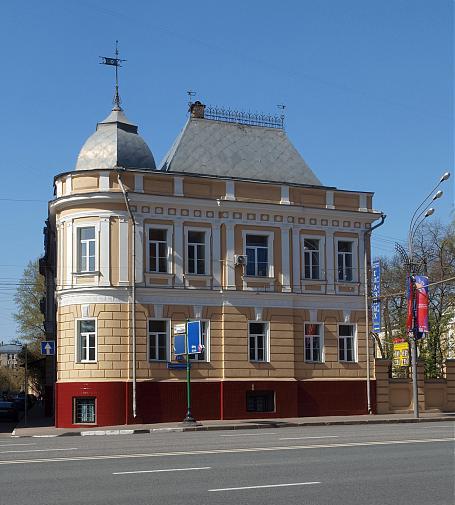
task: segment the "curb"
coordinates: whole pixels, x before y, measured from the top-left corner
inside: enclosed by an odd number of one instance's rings
[[[76,432],[64,432],[59,434],[27,435],[16,435],[16,429],[12,432],[11,437],[18,438],[48,438],[78,436],[107,436],[162,433],[175,432],[224,431],[262,429],[266,429],[270,428],[274,429],[294,427],[317,426],[332,426],[363,425],[370,424],[374,425],[381,424],[403,424],[435,422],[451,422],[455,423],[455,417],[439,417],[435,418],[424,418],[380,419],[348,420],[300,422],[272,422],[265,424],[253,424],[245,425],[241,424],[225,425],[214,425],[187,427],[189,426],[143,429],[119,429],[91,430]]]

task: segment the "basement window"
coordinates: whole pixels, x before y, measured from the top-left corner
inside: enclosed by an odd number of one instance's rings
[[[81,398],[74,398],[73,410],[74,424],[94,424],[96,419],[96,409],[95,398],[85,397]]]
[[[275,412],[275,395],[274,391],[249,391],[246,394],[247,412]]]

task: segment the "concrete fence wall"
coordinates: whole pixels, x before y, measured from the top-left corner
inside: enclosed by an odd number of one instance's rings
[[[377,414],[413,412],[412,389],[412,378],[406,379],[396,379],[390,378],[389,373],[391,365],[391,361],[386,359],[376,359],[375,363],[377,395]],[[455,411],[455,359],[450,359],[446,361],[446,378],[435,380],[425,380],[424,375],[424,366],[423,362],[419,362],[417,366],[417,380],[419,408],[421,412],[442,411]]]

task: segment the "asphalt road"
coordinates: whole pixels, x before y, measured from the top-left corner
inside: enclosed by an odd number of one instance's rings
[[[439,423],[312,427],[234,431],[158,433],[139,435],[100,436],[45,438],[0,438],[0,503],[5,505],[102,504],[116,505],[237,504],[279,504],[420,505],[453,505],[455,500],[454,489],[454,422]]]

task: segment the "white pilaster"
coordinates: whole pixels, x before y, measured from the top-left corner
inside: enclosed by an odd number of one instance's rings
[[[283,292],[291,292],[290,271],[290,227],[283,227],[281,230],[281,259],[282,281],[282,288]]]
[[[183,276],[184,272],[183,268],[184,262],[184,254],[183,231],[183,223],[180,221],[176,221],[174,224],[174,255],[175,281],[175,285],[180,287],[184,285],[184,280]]]
[[[335,208],[334,203],[334,192],[332,191],[326,191],[326,208],[329,209],[333,209]]]
[[[57,274],[57,279],[56,281],[57,285],[57,289],[61,289],[65,281],[64,263],[63,246],[65,238],[65,233],[64,235],[65,229],[64,224],[59,222],[57,225],[57,233],[56,237],[57,243],[57,267],[58,265]]]
[[[55,184],[56,190],[56,197],[58,198],[62,196],[62,182],[61,180],[57,180]]]
[[[225,200],[235,200],[235,185],[234,181],[230,180],[227,180],[226,183],[226,189]]]
[[[66,176],[65,181],[65,195],[70,195],[72,192],[72,178],[71,174],[70,174]]]
[[[213,286],[218,289],[221,285],[221,250],[220,227],[220,223],[215,221],[212,231],[212,261],[213,269],[212,267],[213,277]]]
[[[110,286],[110,220],[108,217],[100,218],[100,231],[99,235],[100,239],[99,254],[99,269],[100,273],[99,284],[101,286]]]
[[[105,171],[99,173],[99,190],[102,191],[109,191],[110,186],[109,177],[109,172]]]
[[[333,232],[327,232],[326,237],[326,263],[325,261],[326,269],[327,289],[327,293],[335,294],[335,288],[334,284],[336,276],[335,267],[334,239]]]
[[[359,211],[362,212],[366,212],[368,211],[367,204],[367,195],[364,193],[359,195]]]
[[[181,177],[174,177],[174,196],[184,196],[183,189],[183,178]]]
[[[119,269],[119,283],[127,283],[129,279],[128,262],[128,243],[129,227],[129,223],[128,219],[124,218],[120,218],[119,223],[119,263],[118,267]],[[114,269],[117,265],[113,265]]]
[[[301,281],[300,276],[301,262],[300,239],[300,234],[299,229],[293,227],[292,232],[292,257],[293,279],[293,291],[298,292],[300,291]]]
[[[136,223],[135,230],[135,271],[136,283],[142,283],[144,279],[144,259],[143,261],[144,253],[144,244],[143,240],[144,234],[143,220],[136,217],[135,219]]]
[[[142,193],[144,191],[143,186],[143,175],[141,174],[135,174],[134,179],[134,186],[135,192],[140,192]]]
[[[281,197],[280,204],[289,205],[290,205],[289,194],[289,187],[284,185],[282,185],[281,188]]]
[[[234,228],[234,224],[230,223],[226,223],[226,263],[225,268],[226,274],[225,276],[227,285],[226,288],[228,289],[235,290],[235,275],[234,252],[235,243]]]
[[[73,222],[68,220],[66,227],[66,273],[65,278],[63,284],[64,284],[63,288],[68,288],[72,287],[73,258],[73,255],[75,252],[76,247],[73,246]]]

